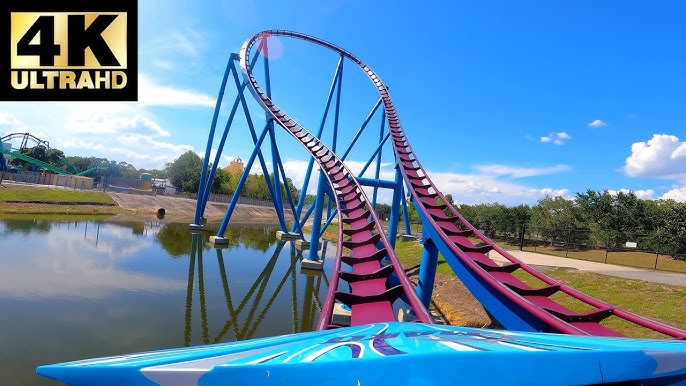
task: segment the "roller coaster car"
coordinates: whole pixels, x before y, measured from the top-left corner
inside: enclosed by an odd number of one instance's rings
[[[686,385],[686,342],[574,336],[559,334],[529,333],[414,323],[390,322],[203,346],[156,351],[43,366],[36,369],[39,374],[64,382],[68,385],[160,385],[164,386],[181,385],[213,386],[218,385],[415,385],[419,384],[442,385],[464,384],[515,385],[597,385],[601,384]]]

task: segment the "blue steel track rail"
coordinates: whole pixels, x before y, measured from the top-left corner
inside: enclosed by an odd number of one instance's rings
[[[612,316],[677,339],[686,339],[686,331],[663,324],[613,306],[580,292],[541,273],[523,263],[476,230],[445,198],[428,176],[414,152],[407,138],[387,88],[373,70],[349,52],[335,45],[312,36],[286,30],[268,30],[255,35],[245,43],[241,51],[241,66],[251,85],[253,93],[266,111],[307,148],[324,170],[337,198],[340,224],[351,223],[351,208],[357,205],[365,207],[364,215],[372,219],[368,227],[375,230],[380,237],[384,251],[391,259],[405,290],[410,288],[402,271],[395,267],[397,262],[371,208],[355,178],[330,149],[325,146],[278,108],[259,87],[248,67],[246,59],[255,43],[270,36],[284,36],[314,43],[336,52],[357,64],[369,77],[381,96],[388,121],[396,160],[429,236],[451,267],[485,308],[508,329],[528,331],[555,332],[579,335],[622,336],[618,332],[601,324],[602,320]],[[584,312],[574,312],[550,297],[557,293],[565,294],[585,304],[591,310]],[[543,287],[533,288],[512,274],[518,270],[523,271],[544,283]],[[327,296],[318,329],[326,328],[330,321],[332,297]],[[491,249],[508,260],[509,264],[502,266],[494,262],[487,254]],[[337,283],[340,275],[341,253],[339,246],[332,283]],[[343,241],[344,231],[341,226],[337,245],[352,246],[360,238],[353,235],[353,241]],[[477,246],[470,240],[475,238],[482,242]],[[340,213],[347,214],[347,218],[341,218]],[[352,224],[361,224],[355,220]]]
[[[328,182],[335,198],[339,228],[336,256],[328,290],[316,329],[321,330],[340,327],[331,321],[336,301],[351,307],[351,326],[380,322],[396,321],[394,305],[401,298],[416,316],[416,322],[434,323],[432,316],[420,301],[395,254],[368,198],[352,173],[338,156],[320,140],[284,112],[268,97],[268,93],[260,87],[248,64],[252,49],[257,43],[259,48],[271,33],[267,32],[255,35],[244,43],[239,54],[240,65],[251,91],[266,112],[310,153],[318,163]],[[389,279],[393,274],[400,284],[391,287]],[[353,271],[342,271],[342,262],[351,267]],[[346,281],[347,285],[339,286],[339,279]],[[344,247],[349,253],[344,256]]]

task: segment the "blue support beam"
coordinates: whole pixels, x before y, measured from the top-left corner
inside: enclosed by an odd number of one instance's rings
[[[420,267],[418,276],[417,293],[418,296],[427,309],[430,307],[431,300],[438,260],[438,249],[432,240],[429,238],[423,240],[423,248]],[[428,232],[422,232],[425,234]]]
[[[201,217],[205,210],[207,202],[219,163],[222,152],[239,104],[241,98],[237,96],[232,107],[219,144],[212,167],[210,171],[209,176],[203,189],[198,191],[198,199],[201,203],[200,216]],[[239,91],[241,95],[248,82],[244,82]],[[235,75],[235,67],[233,62],[231,62],[231,70]]]
[[[339,60],[328,95],[323,115],[316,137],[321,138],[334,92],[339,85],[341,79],[340,75],[342,71],[343,61],[343,56]],[[304,203],[307,192],[314,163],[314,157],[310,157],[304,180],[300,198],[299,198],[298,203],[294,217],[297,223],[300,216]],[[295,231],[295,222],[292,231]],[[311,213],[311,210],[307,211]]]
[[[258,141],[254,125],[245,98],[243,94],[239,94],[240,99],[243,110],[244,111],[251,136],[255,145],[254,153],[256,152],[259,160],[263,175],[265,179],[267,187],[273,200],[274,200],[276,190],[271,181],[261,150],[261,141],[258,145]],[[286,225],[283,212],[278,210],[276,211],[281,230],[286,231]],[[240,89],[240,81],[236,73],[234,73],[234,82],[237,89]],[[245,169],[243,174],[247,176],[247,174],[251,168],[252,164],[250,166],[246,165]],[[272,122],[268,122],[265,126],[265,133],[269,133],[269,124]],[[241,191],[237,188],[233,195],[238,195]]]
[[[273,120],[269,117],[267,117],[267,124],[269,127],[269,133],[271,146],[272,162],[273,169],[272,173],[274,181],[274,194],[272,197],[276,211],[283,213],[283,207],[280,178],[278,170],[279,165],[277,161],[278,157],[278,148],[277,146]],[[268,39],[263,39],[262,44],[263,61],[265,78],[265,89],[267,97],[271,98],[271,84],[269,64],[269,54]],[[285,232],[287,231],[284,223],[281,230]],[[269,179],[269,174],[265,178]]]
[[[196,211],[194,223],[198,225],[204,213],[216,171],[224,145],[232,124],[241,97],[247,85],[247,81],[245,81],[237,88],[238,94],[236,97],[226,124],[224,130],[217,153],[208,178],[205,180],[204,184],[200,181],[198,193],[198,201],[196,204]],[[234,63],[238,60],[237,55],[232,53],[227,64],[227,71],[220,90],[217,105],[216,105],[213,119],[212,128],[216,127],[218,114],[226,87],[227,79],[229,74],[233,75],[234,79],[238,79],[238,72]],[[207,175],[207,170],[210,154],[206,149],[205,157],[203,162],[204,172],[201,172],[201,179]],[[208,139],[208,143],[207,148],[211,149],[211,145],[213,141],[214,132],[211,128],[211,133]],[[251,69],[256,64],[257,56],[250,63]]]
[[[353,139],[341,158],[341,160],[345,160],[361,135],[367,126],[369,122],[375,114],[382,102],[382,98],[379,98],[374,106],[361,126],[356,133]]]
[[[394,189],[397,187],[397,183],[394,181],[390,181],[374,179],[362,177],[357,176],[356,179],[360,185],[378,188]]]
[[[380,172],[382,156],[382,149],[381,147],[377,153],[375,173],[375,179],[379,180],[380,176]],[[385,127],[386,119],[385,110],[383,110],[382,115],[379,138],[379,143],[382,143],[384,139]],[[372,201],[372,207],[376,209],[376,204],[378,193],[378,187],[374,187]]]
[[[268,127],[266,126],[257,140],[255,144],[255,147],[245,167],[245,169],[240,178],[224,218],[216,235],[222,238],[228,225],[229,220],[237,202],[250,170],[256,158],[260,152],[261,145],[265,138],[268,132]]]
[[[390,136],[390,133],[387,133],[384,138],[379,144],[375,150],[372,154],[367,162],[359,174],[359,176],[365,175],[364,174],[369,166],[370,166],[378,152],[380,152],[383,146],[386,142]]]
[[[319,236],[321,232],[321,224],[324,205],[325,190],[324,185],[328,186],[324,173],[320,172],[318,184],[318,188],[314,206],[312,231],[312,235],[310,241],[310,247],[307,259],[313,261],[318,261],[319,259],[317,254],[318,248]]]
[[[202,204],[200,198],[200,192],[204,191],[204,189],[207,179],[207,170],[216,126],[222,102],[227,81],[232,67],[233,67],[234,55],[231,54],[227,64],[218,95],[208,137],[208,139],[200,177],[198,199],[196,205],[196,211],[193,224],[200,225],[201,210]]]
[[[388,230],[388,238],[390,243],[393,248],[395,248],[399,219],[400,204],[403,199],[403,179],[401,171],[400,173],[400,168],[396,165],[395,180],[395,189],[394,187]]]
[[[411,227],[409,215],[407,202],[405,198],[404,189],[404,185],[405,184],[401,185],[402,199],[401,201],[403,210],[403,216],[407,235],[411,235]]]

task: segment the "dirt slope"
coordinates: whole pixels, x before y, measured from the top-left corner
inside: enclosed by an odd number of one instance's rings
[[[121,208],[142,214],[155,214],[159,208],[165,208],[165,216],[167,219],[172,218],[176,220],[193,220],[196,207],[196,201],[192,199],[159,195],[153,196],[123,193],[107,192]],[[277,216],[273,208],[260,206],[238,204],[234,210],[232,218],[239,221],[248,220],[262,221],[267,220],[276,220]],[[209,221],[220,221],[224,216],[228,207],[228,204],[209,202],[206,207],[205,216]],[[287,211],[288,217],[291,211]]]

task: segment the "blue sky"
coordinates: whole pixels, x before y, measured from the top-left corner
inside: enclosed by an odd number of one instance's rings
[[[438,188],[464,203],[535,204],[543,195],[570,197],[587,189],[616,191],[631,190],[644,199],[672,198],[686,202],[686,121],[683,107],[686,102],[686,26],[682,20],[686,7],[683,2],[557,1],[488,1],[468,2],[266,1],[234,0],[194,2],[186,0],[139,0],[139,72],[140,80],[139,103],[0,103],[0,134],[29,131],[71,155],[93,155],[130,163],[140,168],[160,168],[189,149],[204,154],[215,99],[229,52],[237,52],[244,40],[264,29],[287,29],[310,34],[346,48],[371,66],[388,86],[414,150]],[[271,61],[274,100],[306,127],[315,132],[338,59],[325,50],[288,39],[282,39],[283,52]],[[371,85],[350,63],[345,63],[340,142],[347,143],[376,100]],[[287,173],[295,182],[301,181],[307,157],[303,150],[290,138],[280,133],[277,139]],[[229,137],[221,166],[237,155],[247,160],[251,149],[245,125],[238,124]],[[373,123],[362,144],[349,156],[353,170],[365,162],[374,147],[379,125]],[[385,156],[382,176],[392,175],[392,160]],[[255,120],[265,117],[255,109]]]

